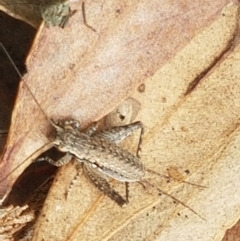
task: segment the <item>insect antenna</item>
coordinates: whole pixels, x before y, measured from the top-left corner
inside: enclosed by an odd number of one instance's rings
[[[15,70],[21,79],[32,97],[36,103],[47,120],[52,126],[55,126],[55,124],[46,114],[37,100],[27,83],[23,80],[23,76],[18,69],[10,55],[2,43],[3,42],[0,42],[0,46],[1,46],[4,52],[13,66]],[[46,143],[40,148],[33,153],[23,162],[17,166],[4,176],[0,178],[0,183],[6,179],[6,178],[12,174],[26,161],[34,159],[33,156],[40,150],[46,151],[47,150],[54,146],[52,142],[50,142],[50,141]]]
[[[152,184],[148,181],[147,180],[143,180],[139,182],[144,186],[148,186],[147,185],[157,190],[159,193],[160,195],[161,193],[164,194],[164,195],[169,197],[171,198],[178,203],[179,203],[183,206],[190,210],[191,211],[203,220],[206,221],[206,220],[193,209],[189,206],[185,204],[185,203],[168,193],[164,191]]]
[[[167,179],[171,179],[176,181],[179,182],[188,184],[194,186],[202,188],[207,188],[207,186],[205,186],[201,185],[186,181],[182,180],[180,180],[171,176],[162,174],[152,170],[148,169],[145,171],[151,174],[163,177]]]
[[[185,207],[191,211],[195,214],[202,219],[206,221],[203,217],[202,217],[195,211],[190,207],[180,200],[171,195],[166,192],[155,186],[151,183],[145,179],[139,182],[144,186],[145,186],[145,184],[155,189],[160,193],[161,193],[171,198],[178,203]],[[159,173],[149,169],[145,169],[147,175],[147,173],[164,177],[168,179],[172,179],[179,182],[176,178],[162,174]],[[141,150],[142,141],[142,137],[144,134],[144,127],[142,126],[138,145],[136,155],[139,159],[140,158],[139,153]],[[204,186],[200,185],[185,181],[180,181],[181,182],[192,185],[193,186],[201,187],[202,188],[206,188],[206,186]]]
[[[2,43],[1,41],[0,44],[4,52],[13,66],[15,70],[23,82],[25,86],[26,86],[28,90],[35,102],[38,106],[44,115],[45,117],[49,122],[52,126],[55,126],[53,121],[48,117],[37,100],[35,96],[31,90],[31,89],[27,83],[23,80],[23,76],[18,69],[8,52]]]

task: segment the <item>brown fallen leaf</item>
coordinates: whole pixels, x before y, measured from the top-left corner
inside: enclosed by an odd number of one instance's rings
[[[209,187],[200,192],[199,188],[173,183],[167,184],[160,180],[153,180],[156,186],[162,187],[180,200],[186,202],[207,221],[202,220],[187,209],[174,205],[170,198],[156,196],[145,191],[137,183],[131,186],[131,203],[126,209],[122,209],[102,195],[83,177],[70,198],[64,201],[63,196],[71,181],[75,168],[70,164],[60,171],[35,231],[34,240],[157,240],[192,240],[201,238],[205,240],[217,240],[219,234],[224,231],[223,225],[239,217],[239,210],[232,212],[239,200],[231,196],[230,192],[238,196],[238,165],[232,162],[238,159],[236,153],[239,114],[238,113],[238,50],[236,44],[234,51],[226,58],[222,58],[233,42],[238,26],[238,6],[224,1],[204,1],[200,4],[190,1],[182,5],[174,6],[162,1],[133,1],[123,8],[121,14],[116,18],[106,13],[119,13],[119,8],[113,8],[121,2],[110,3],[105,1],[99,15],[90,15],[90,25],[97,29],[98,36],[82,25],[81,27],[84,34],[80,35],[79,12],[74,15],[65,29],[43,29],[39,34],[28,59],[29,72],[25,79],[47,115],[56,118],[70,116],[81,120],[85,125],[102,117],[131,94],[141,107],[136,118],[147,126],[142,155],[142,159],[148,168],[164,172],[170,166],[176,165],[183,175],[185,170],[191,171],[186,179],[198,184],[202,182]],[[47,142],[46,136],[48,124],[35,104],[23,84],[20,90],[13,118],[10,136],[3,160],[2,169],[7,173],[20,165],[28,156]],[[9,188],[21,170],[17,170],[1,188],[2,192]],[[141,93],[132,93],[144,81],[146,90]],[[90,12],[98,9],[99,3],[89,3]],[[224,210],[217,217],[210,214],[221,208]],[[181,210],[180,218],[175,214]],[[23,104],[29,101],[29,107]],[[83,40],[88,40],[87,46]],[[22,120],[19,124],[19,114]],[[53,83],[45,82],[50,79]],[[231,85],[224,80],[231,81]],[[79,103],[78,110],[75,103]],[[228,195],[219,195],[223,192]],[[231,188],[225,189],[229,184]],[[10,160],[10,165],[5,164]],[[145,80],[153,75],[151,79]]]

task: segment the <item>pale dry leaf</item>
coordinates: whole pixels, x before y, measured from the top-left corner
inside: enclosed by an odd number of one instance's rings
[[[144,163],[148,168],[166,174],[169,167],[175,168],[188,181],[198,184],[207,185],[205,189],[175,182],[168,183],[163,179],[154,177],[151,182],[193,208],[204,220],[200,218],[188,209],[180,205],[176,205],[170,197],[163,196],[159,197],[154,192],[150,194],[138,183],[130,184],[130,205],[123,209],[107,198],[102,196],[83,175],[80,183],[74,187],[69,198],[64,200],[64,195],[76,171],[72,163],[62,168],[58,175],[42,213],[35,231],[34,240],[182,240],[220,240],[226,229],[239,218],[239,163],[239,102],[239,42],[233,44],[238,28],[238,5],[230,3],[217,12],[213,21],[203,29],[165,65],[157,70],[152,78],[145,80],[145,91],[140,93],[136,90],[133,94],[133,98],[139,102],[141,106],[136,119],[141,120],[147,127],[142,150],[141,157]],[[119,184],[118,188],[123,192],[125,187]]]

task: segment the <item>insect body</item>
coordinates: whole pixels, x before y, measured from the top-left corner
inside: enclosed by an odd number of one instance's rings
[[[104,138],[100,135],[94,135],[90,136],[84,133],[82,133],[76,128],[70,129],[68,123],[62,127],[55,125],[56,129],[56,135],[53,141],[55,145],[59,150],[63,152],[70,153],[75,156],[79,160],[88,164],[111,177],[122,182],[131,182],[140,181],[144,175],[144,168],[139,158],[135,156],[129,152],[121,148],[114,143]],[[140,122],[136,122],[131,125],[125,126],[125,128],[132,128],[130,127],[139,128],[143,126]]]
[[[138,157],[123,149],[116,144],[121,141],[131,134],[135,130],[143,127],[141,122],[136,122],[129,125],[119,127],[115,127],[97,134],[96,133],[91,126],[85,133],[79,131],[79,124],[76,120],[74,120],[56,123],[52,122],[55,128],[56,132],[52,141],[54,144],[60,151],[69,153],[58,161],[54,161],[48,158],[43,159],[56,166],[61,166],[67,164],[73,155],[79,162],[83,163],[85,172],[92,182],[102,191],[121,206],[127,203],[127,199],[125,200],[115,191],[107,181],[106,176],[113,178],[121,182],[136,182],[142,180],[145,175],[145,170],[142,163]]]

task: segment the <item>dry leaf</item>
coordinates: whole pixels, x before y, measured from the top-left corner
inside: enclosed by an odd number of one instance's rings
[[[64,199],[64,194],[70,183],[76,169],[71,164],[63,168],[59,173],[36,229],[34,240],[196,240],[219,240],[225,229],[239,217],[239,193],[237,185],[239,180],[238,150],[238,124],[239,120],[238,85],[239,80],[238,45],[227,57],[223,58],[233,41],[238,27],[238,6],[225,1],[179,2],[175,5],[164,1],[98,2],[93,1],[88,5],[90,19],[88,23],[96,29],[98,34],[93,32],[81,23],[81,16],[79,10],[70,20],[69,25],[65,28],[43,29],[39,34],[28,59],[28,74],[25,79],[47,115],[55,118],[71,116],[80,120],[85,125],[102,117],[131,94],[141,107],[136,118],[144,123],[147,128],[144,140],[142,159],[148,168],[164,173],[168,167],[177,166],[177,170],[184,175],[185,170],[191,171],[189,175],[185,175],[186,180],[209,187],[203,190],[189,185],[168,184],[158,178],[151,181],[190,206],[207,220],[201,219],[190,211],[180,205],[176,206],[170,198],[157,196],[144,191],[142,186],[136,183],[131,186],[131,204],[123,210],[106,197],[101,196],[97,190],[83,177],[68,199]],[[12,122],[11,131],[2,164],[2,170],[7,173],[19,166],[19,164],[47,142],[46,134],[49,125],[23,84],[20,90]],[[27,164],[23,164],[1,187],[1,193],[10,187],[18,174]],[[145,92],[131,93],[145,80]],[[180,216],[175,214],[180,211]],[[11,161],[8,167],[7,161]]]

